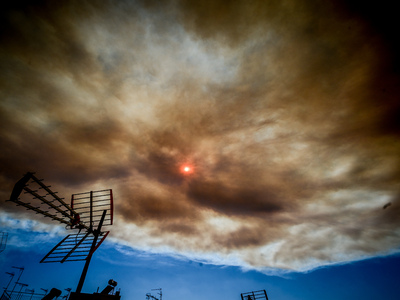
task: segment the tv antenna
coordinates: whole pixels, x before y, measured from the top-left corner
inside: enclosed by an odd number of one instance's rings
[[[17,269],[19,270],[19,274],[18,278],[14,284],[14,286],[12,290],[10,295],[12,295],[18,283],[19,285],[20,283],[19,281],[24,271],[24,267],[20,267],[12,266],[12,268]],[[14,273],[8,273],[9,275],[13,274],[12,277],[14,277]]]
[[[162,300],[162,288],[158,288],[156,289],[152,289],[152,291],[156,290],[159,291],[158,294],[160,298],[158,299],[161,300]]]
[[[255,291],[244,293],[241,294],[241,299],[244,300],[262,300],[260,299],[268,300],[268,296],[267,295],[266,290],[258,290],[260,291]]]
[[[150,289],[153,291],[157,290],[158,292],[159,298],[158,298],[154,296],[150,293],[147,293],[146,296],[146,300],[162,300],[162,288],[159,288],[155,289]]]
[[[84,282],[91,259],[93,254],[105,239],[110,231],[102,231],[102,226],[113,225],[113,197],[112,190],[110,189],[73,194],[71,197],[71,205],[67,204],[57,193],[52,191],[49,186],[44,184],[42,179],[38,179],[33,172],[28,172],[16,183],[10,196],[10,200],[18,205],[26,208],[60,223],[65,224],[66,229],[73,229],[78,230],[78,233],[68,235],[55,246],[40,262],[47,263],[73,261],[86,261],[75,293],[80,293]]]
[[[10,276],[10,280],[6,287],[5,286],[4,290],[7,291],[9,286],[15,275],[15,273],[13,272],[5,272],[6,274]]]

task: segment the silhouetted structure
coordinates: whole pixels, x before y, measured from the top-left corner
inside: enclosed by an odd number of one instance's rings
[[[28,172],[16,183],[10,196],[10,200],[18,205],[22,206],[66,225],[66,229],[76,229],[79,233],[68,235],[49,252],[40,262],[45,263],[86,260],[74,297],[80,294],[87,272],[92,256],[95,251],[108,235],[109,231],[102,232],[102,226],[112,225],[113,221],[113,195],[111,189],[74,194],[71,197],[71,205],[69,205],[60,197],[46,185],[31,172]],[[19,198],[27,194],[30,200]]]
[[[146,300],[162,300],[162,288],[157,288],[159,289],[152,289],[152,291],[156,290],[159,291],[158,294],[159,298],[158,298],[154,296],[150,293],[147,293],[146,296]]]
[[[114,289],[117,284],[114,280],[110,279],[107,286],[103,289],[101,293],[92,293],[94,294],[83,293],[71,292],[69,300],[120,300],[121,296],[119,290],[114,293],[111,293],[115,290]]]
[[[51,289],[51,293],[47,294],[48,290],[40,288],[45,293],[35,293],[35,289],[28,289],[28,284],[23,283],[19,282],[24,271],[24,267],[16,267],[14,266],[11,268],[19,270],[19,274],[14,284],[11,284],[14,278],[15,274],[14,272],[4,272],[10,276],[10,280],[4,290],[0,298],[2,300],[41,300],[45,299],[50,300],[58,297],[61,295],[61,291],[56,289]],[[67,298],[68,294],[67,295],[62,298]]]
[[[45,295],[46,294],[36,293],[35,294],[34,290],[25,289],[25,291],[21,291],[12,293],[8,290],[3,291],[3,293],[0,298],[2,300],[41,300]]]
[[[55,298],[59,297],[61,294],[62,293],[61,290],[55,289],[57,288],[52,288],[49,293],[42,298],[42,300],[53,300]]]
[[[255,291],[244,293],[241,294],[241,299],[244,300],[255,300],[264,299],[268,300],[268,298],[267,294],[265,290],[258,290],[260,291]]]

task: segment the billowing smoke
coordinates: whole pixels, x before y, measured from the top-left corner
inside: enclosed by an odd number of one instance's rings
[[[390,66],[393,52],[388,40],[367,20],[351,11],[343,3],[327,1],[323,6],[313,1],[181,1],[39,1],[26,5],[16,2],[1,12],[0,75],[1,197],[8,200],[13,184],[27,171],[35,171],[67,198],[70,194],[100,187],[114,189],[116,223],[110,234],[117,240],[137,248],[183,255],[211,262],[264,270],[270,268],[305,270],[327,264],[349,261],[396,251],[400,242],[399,195],[400,164],[399,77]],[[1,209],[14,218],[20,209],[2,201]],[[193,169],[192,174],[183,174],[180,167],[188,163]]]

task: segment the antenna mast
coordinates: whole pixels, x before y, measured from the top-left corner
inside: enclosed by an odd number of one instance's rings
[[[111,189],[74,194],[71,197],[71,205],[69,205],[60,197],[46,185],[31,172],[27,172],[15,185],[10,197],[10,201],[51,219],[66,225],[66,229],[76,229],[80,231],[76,234],[69,234],[51,250],[40,262],[44,263],[86,260],[77,289],[75,294],[80,294],[88,269],[93,254],[110,232],[108,231],[102,232],[102,226],[112,225],[113,221],[113,195]],[[22,199],[27,197],[31,200]]]

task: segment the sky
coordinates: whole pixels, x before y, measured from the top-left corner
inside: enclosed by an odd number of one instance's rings
[[[361,1],[221,1],[193,1],[95,0],[84,1],[6,1],[0,13],[0,193],[0,231],[9,233],[7,248],[0,255],[1,270],[0,282],[7,283],[6,271],[22,261],[29,272],[48,274],[42,281],[63,278],[59,284],[74,286],[79,279],[81,264],[74,263],[50,266],[37,263],[66,233],[64,227],[8,202],[13,185],[28,171],[34,172],[66,200],[74,193],[111,188],[114,195],[114,223],[105,244],[97,250],[90,268],[105,270],[127,291],[126,299],[138,299],[151,289],[163,286],[165,299],[181,296],[197,299],[239,298],[241,292],[262,289],[272,290],[271,299],[320,299],[324,293],[344,299],[365,298],[397,299],[399,288],[389,284],[394,279],[399,279],[400,211],[400,66],[395,7],[389,0],[369,5]],[[100,284],[92,277],[87,288],[89,292]],[[37,281],[34,275],[26,275],[28,281]]]

